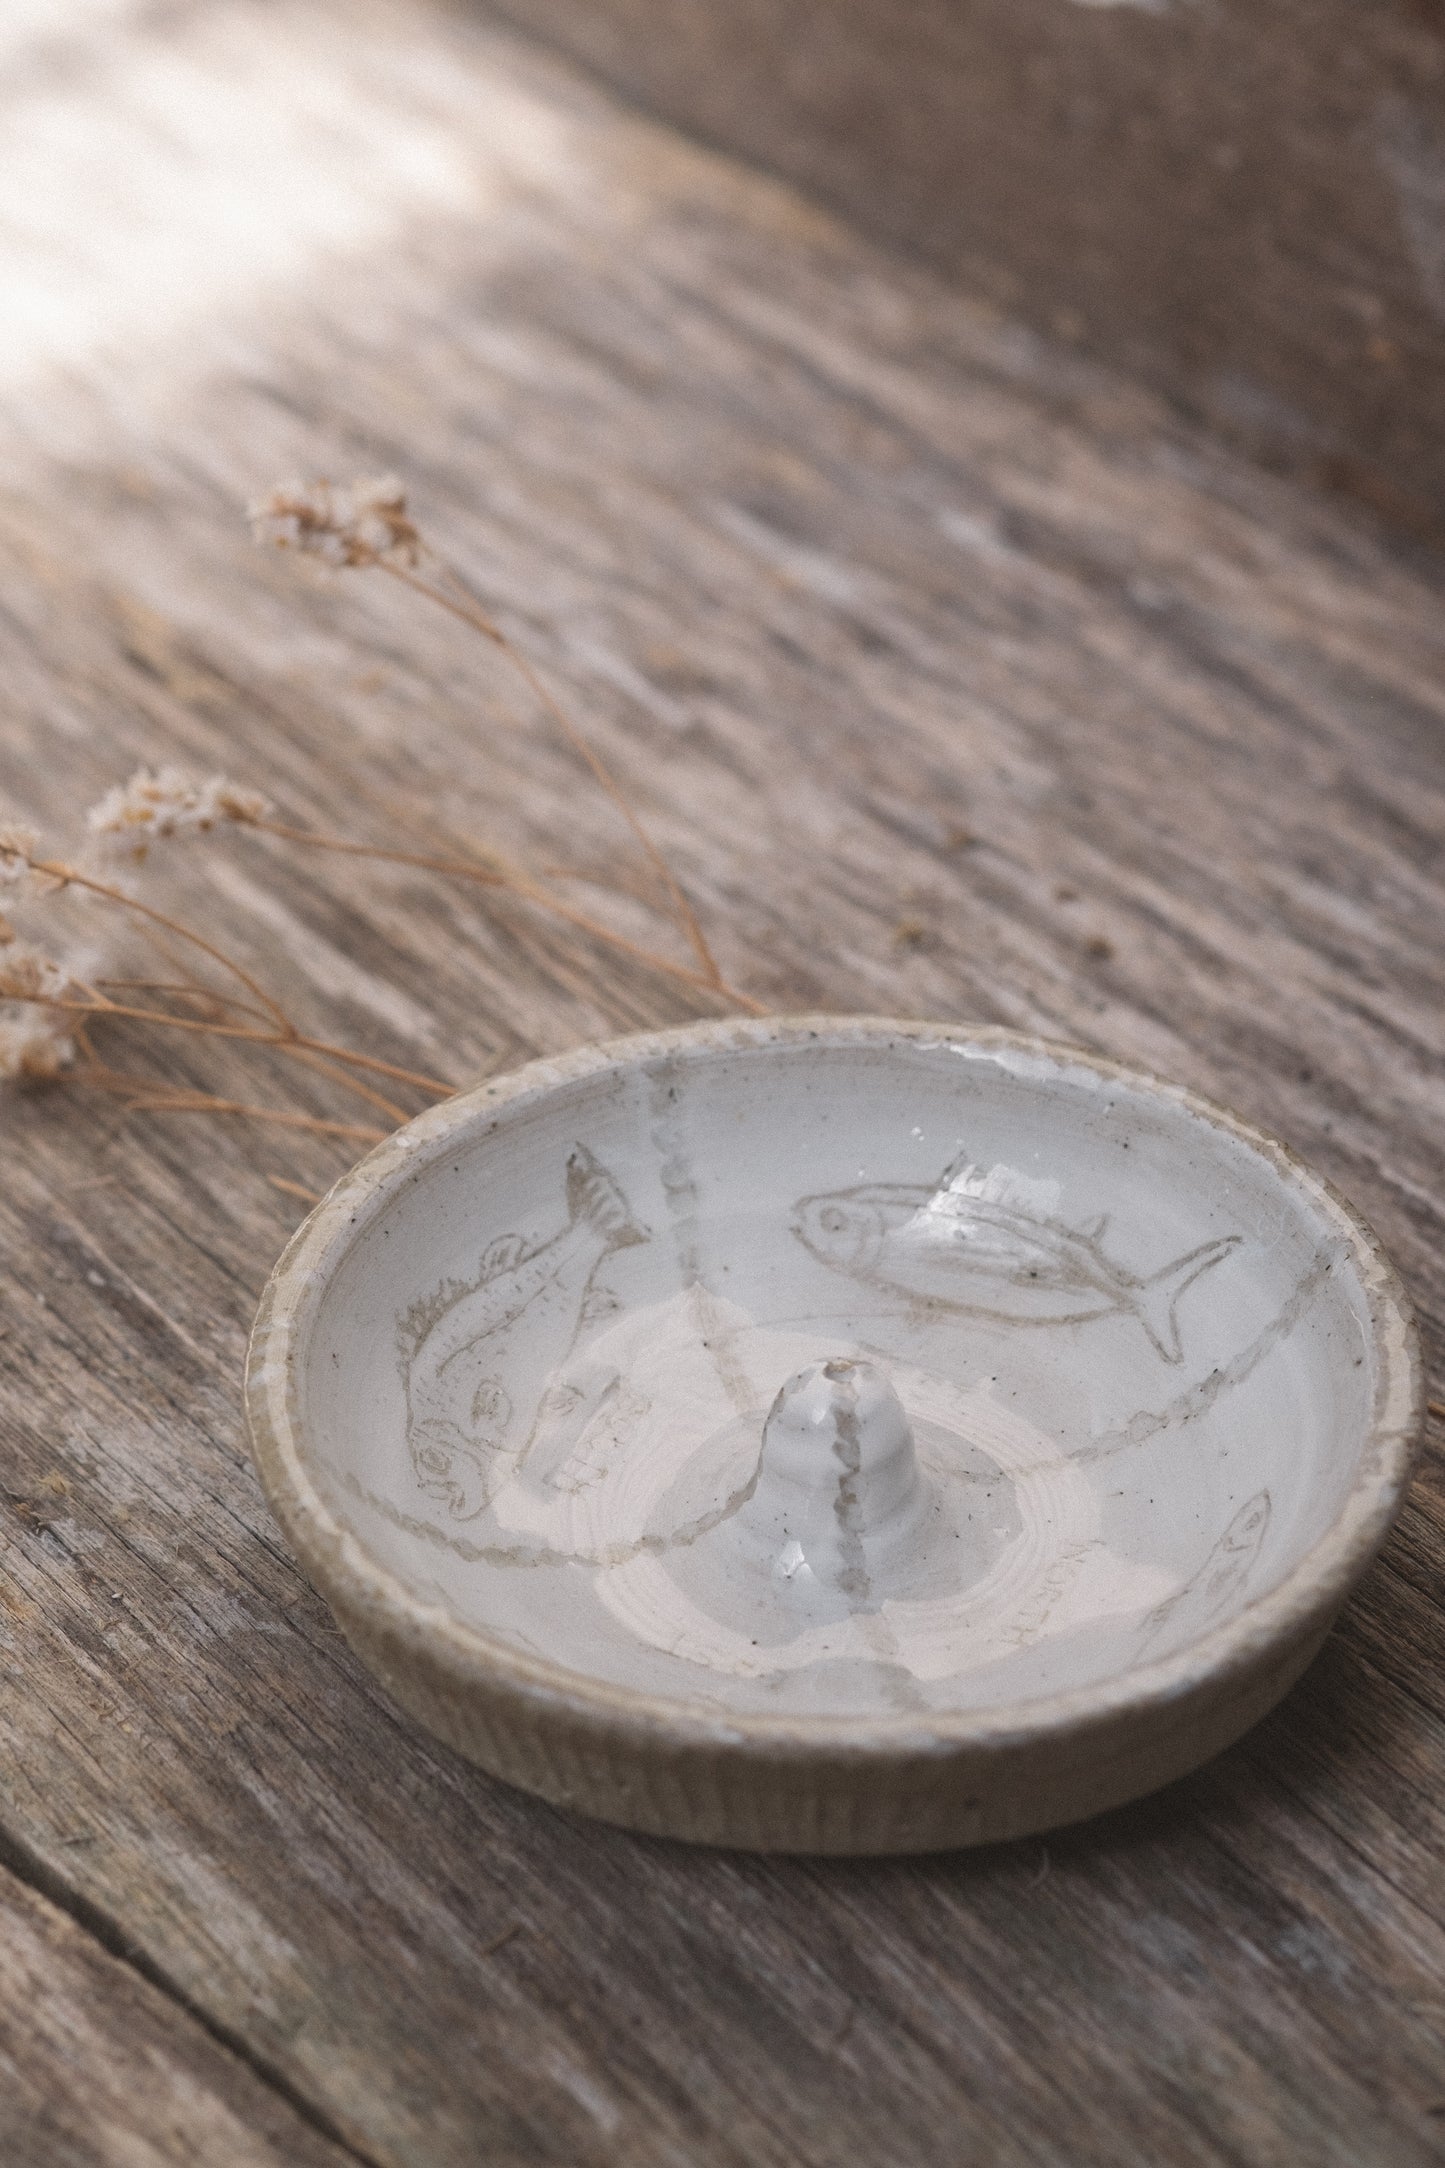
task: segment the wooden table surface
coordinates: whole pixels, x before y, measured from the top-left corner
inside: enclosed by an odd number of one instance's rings
[[[396,468],[427,525],[592,728],[682,873],[733,977],[768,1005],[995,1020],[1087,1043],[1223,1098],[1309,1155],[1375,1224],[1419,1302],[1437,1402],[1442,1388],[1445,692],[1440,566],[1209,446],[1147,400],[884,257],[792,196],[641,120],[463,11],[361,0],[95,5],[43,36],[23,8],[4,26],[0,260],[8,300],[0,370],[0,780],[7,802],[65,840],[86,803],[142,760],[254,782],[289,820],[418,848],[480,836],[520,860],[630,875],[629,839],[574,757],[462,630],[376,578],[326,578],[249,546],[240,501],[285,474]],[[1445,2158],[1445,1434],[1437,1418],[1400,1528],[1305,1682],[1240,1747],[1164,1796],[1040,1842],[910,1862],[816,1862],[698,1853],[571,1820],[491,1782],[424,1738],[362,1673],[279,1541],[246,1457],[237,1384],[251,1309],[301,1203],[346,1164],[335,1140],[187,1114],[120,1117],[114,1101],[64,1088],[6,1097],[0,1333],[0,2155],[7,2163],[604,2164],[1248,2164],[1399,2168]],[[156,885],[275,977],[313,1028],[458,1081],[598,1034],[702,1013],[680,986],[488,893],[240,836],[176,846]],[[322,1081],[189,1042],[166,1057],[180,1082],[336,1112]],[[642,905],[577,890],[632,932]]]

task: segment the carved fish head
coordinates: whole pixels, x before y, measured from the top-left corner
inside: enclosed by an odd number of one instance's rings
[[[794,1234],[814,1256],[834,1269],[854,1273],[866,1272],[875,1266],[891,1230],[909,1218],[917,1206],[890,1199],[886,1192],[861,1190],[819,1194],[799,1201],[792,1223]]]
[[[444,1505],[452,1518],[465,1521],[479,1513],[487,1502],[487,1487],[481,1459],[454,1426],[432,1418],[410,1428],[409,1441],[417,1483],[424,1492]]]

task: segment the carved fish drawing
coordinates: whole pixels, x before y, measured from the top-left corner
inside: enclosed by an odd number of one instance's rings
[[[1245,1583],[1262,1546],[1271,1515],[1271,1499],[1268,1490],[1260,1490],[1240,1507],[1197,1571],[1173,1594],[1147,1613],[1141,1640],[1150,1641],[1166,1627],[1172,1628],[1171,1641],[1191,1637],[1210,1625]]]
[[[447,1283],[405,1315],[398,1340],[408,1406],[408,1442],[417,1483],[458,1521],[475,1517],[528,1450],[551,1376],[574,1346],[599,1264],[610,1252],[646,1241],[618,1184],[589,1150],[578,1144],[566,1162],[567,1225],[540,1244],[519,1233],[502,1236],[485,1251],[475,1281]]]
[[[1232,1234],[1203,1243],[1151,1275],[1138,1275],[1110,1257],[1103,1245],[1108,1215],[1072,1228],[1028,1202],[1028,1188],[999,1169],[990,1175],[956,1162],[937,1185],[874,1184],[806,1197],[796,1206],[792,1231],[812,1254],[829,1267],[867,1285],[963,1312],[1025,1323],[1076,1323],[1118,1312],[1134,1318],[1164,1362],[1177,1365],[1183,1358],[1178,1308],[1186,1289],[1227,1255],[1241,1238]]]

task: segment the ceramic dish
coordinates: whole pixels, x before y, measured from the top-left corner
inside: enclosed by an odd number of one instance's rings
[[[1025,1834],[1122,1802],[1183,1773],[1243,1733],[1301,1673],[1392,1522],[1419,1427],[1419,1366],[1408,1306],[1392,1270],[1352,1210],[1283,1148],[1181,1090],[1083,1053],[993,1030],[815,1017],[704,1024],[539,1062],[434,1109],[388,1140],[340,1182],[291,1241],[264,1294],[248,1359],[248,1409],[258,1465],[279,1521],[352,1642],[402,1705],[484,1768],[561,1804],[678,1838],[779,1849],[900,1852]]]

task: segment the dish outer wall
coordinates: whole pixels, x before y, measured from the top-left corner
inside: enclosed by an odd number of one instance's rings
[[[848,1017],[811,1016],[713,1022],[615,1040],[533,1063],[444,1103],[381,1144],[340,1181],[291,1238],[264,1290],[247,1353],[246,1402],[253,1452],[272,1511],[354,1648],[401,1706],[482,1769],[558,1805],[657,1836],[750,1849],[840,1854],[910,1853],[1022,1837],[1118,1806],[1187,1773],[1230,1745],[1275,1705],[1317,1654],[1338,1609],[1389,1533],[1409,1478],[1424,1411],[1418,1336],[1406,1292],[1370,1231],[1337,1192],[1284,1146],[1195,1094],[1080,1049],[1000,1029]],[[1085,1065],[1109,1081],[1165,1097],[1265,1154],[1285,1180],[1347,1235],[1369,1305],[1378,1387],[1353,1489],[1325,1535],[1271,1592],[1167,1659],[1058,1696],[948,1719],[721,1718],[714,1710],[601,1685],[513,1650],[417,1599],[371,1559],[315,1491],[298,1450],[298,1317],[304,1320],[327,1255],[344,1246],[357,1209],[464,1128],[564,1084],[670,1055],[807,1041],[835,1046],[959,1045]]]

